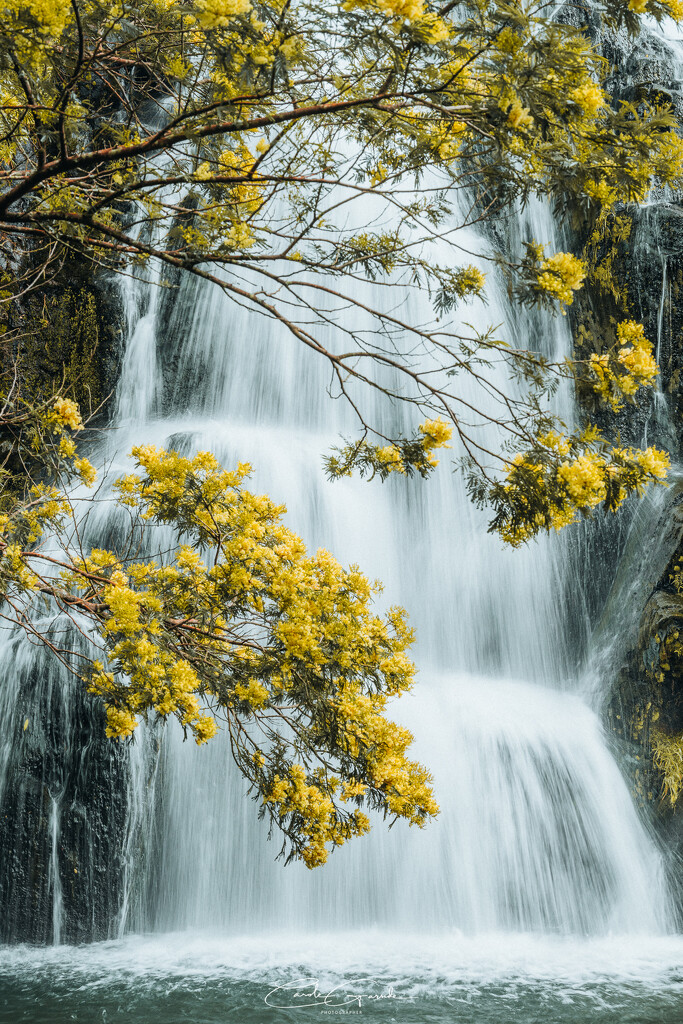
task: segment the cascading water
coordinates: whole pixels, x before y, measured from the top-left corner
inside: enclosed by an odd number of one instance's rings
[[[419,683],[392,711],[416,733],[415,754],[432,769],[442,816],[423,831],[376,826],[371,836],[336,851],[327,866],[315,872],[281,864],[220,736],[203,748],[184,742],[179,728],[141,728],[124,758],[112,755],[110,770],[127,790],[122,808],[111,797],[110,829],[119,836],[112,935],[120,938],[83,954],[43,954],[40,968],[79,980],[84,972],[115,979],[111,1005],[127,1006],[133,1019],[160,1019],[138,993],[142,974],[159,984],[172,977],[191,1000],[208,983],[246,1020],[265,1020],[263,980],[286,985],[312,970],[331,987],[349,975],[370,994],[373,965],[405,1000],[444,997],[468,1003],[491,985],[503,1001],[516,998],[517,977],[564,978],[561,1003],[581,1002],[578,993],[608,974],[620,993],[644,975],[680,994],[675,965],[681,947],[665,937],[671,926],[660,854],[639,819],[579,675],[572,569],[562,536],[545,539],[524,550],[510,551],[486,531],[486,517],[470,504],[462,480],[444,465],[430,482],[326,482],[320,456],[356,425],[346,404],[327,395],[327,370],[282,328],[229,302],[219,289],[192,279],[174,294],[153,278],[146,285],[126,279],[122,287],[129,325],[114,422],[98,455],[111,480],[128,467],[126,452],[142,441],[186,451],[210,448],[226,466],[248,459],[254,467],[253,487],[288,505],[288,523],[313,547],[320,545],[384,581],[387,602],[407,606],[418,635]],[[491,279],[488,306],[469,307],[462,318],[479,327],[505,322],[508,340],[533,347],[541,337],[552,354],[563,353],[569,341],[563,320],[515,315]],[[52,928],[45,937],[59,943],[68,895],[60,871],[60,812],[78,801],[55,770],[48,780],[49,828],[44,854]],[[20,681],[5,688],[0,745],[0,800],[20,730],[22,683],[35,665],[33,651],[11,639],[2,653],[6,675]],[[122,524],[102,500],[89,512],[88,531],[93,544],[115,535]],[[543,208],[536,207],[510,230],[524,238],[551,238],[553,225]],[[59,736],[70,733],[70,684],[52,673],[49,703],[64,720]],[[409,433],[408,413],[365,396],[368,417]],[[90,851],[91,893],[103,893],[97,830],[84,828],[83,871]],[[11,978],[38,961],[24,951],[5,957]],[[427,301],[411,296],[410,317],[416,322],[429,316]],[[476,253],[485,243],[472,232],[457,237],[463,247]],[[484,398],[463,378],[463,395],[475,404]],[[259,979],[258,1011],[252,989],[241,992],[250,977]],[[54,981],[55,1001],[67,1008],[67,991]],[[478,1020],[500,1020],[494,1000]],[[651,953],[638,960],[633,942],[646,942]],[[305,1010],[306,1002],[265,1004]],[[159,938],[131,938],[149,931]]]
[[[183,450],[210,448],[226,466],[249,459],[255,470],[254,486],[288,505],[290,523],[313,546],[322,545],[385,582],[388,601],[406,605],[417,628],[420,681],[414,695],[395,711],[416,734],[418,755],[434,770],[442,820],[418,834],[397,828],[337,851],[324,870],[312,874],[300,866],[282,868],[230,759],[228,745],[219,739],[201,749],[183,741],[180,729],[141,731],[131,755],[126,893],[119,924],[121,932],[149,928],[165,931],[192,926],[242,931],[286,925],[297,929],[378,925],[414,929],[459,928],[471,933],[508,929],[594,934],[615,931],[655,931],[666,924],[659,857],[642,827],[592,712],[573,691],[571,637],[567,635],[562,542],[545,541],[523,551],[505,551],[468,500],[462,481],[445,468],[430,482],[326,483],[320,458],[341,432],[354,430],[348,407],[326,395],[326,370],[281,328],[243,312],[212,286],[190,281],[170,303],[153,280],[147,288],[128,282],[129,337],[118,394],[118,421],[103,455],[115,476],[123,455],[139,439]],[[467,311],[479,327],[510,318],[501,293],[490,287],[489,306]],[[102,502],[89,518],[93,540],[117,529]],[[567,343],[562,321],[546,318],[541,326],[556,351]],[[535,223],[516,226],[531,237],[547,236],[552,224],[539,206]],[[539,325],[526,318],[514,326],[523,342]],[[476,404],[483,397],[464,379],[464,397]],[[483,246],[472,233],[458,241],[473,252]],[[378,401],[370,414],[379,420],[387,412]]]

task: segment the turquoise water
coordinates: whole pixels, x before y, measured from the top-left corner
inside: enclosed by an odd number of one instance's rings
[[[459,934],[404,937],[371,931],[346,935],[251,936],[247,938],[181,934],[134,938],[82,947],[0,948],[0,1023],[60,1024],[72,1021],[117,1024],[213,1024],[232,1020],[248,1024],[344,1020],[414,1024],[455,1021],[470,1024],[650,1024],[679,1024],[683,1019],[683,939],[679,937],[570,940],[518,935],[499,935],[469,939]]]

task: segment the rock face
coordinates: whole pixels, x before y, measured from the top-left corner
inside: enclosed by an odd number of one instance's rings
[[[646,204],[617,206],[613,215],[601,225],[580,226],[577,249],[590,265],[586,288],[580,293],[571,313],[578,352],[590,353],[614,342],[616,322],[630,317],[644,324],[647,336],[655,346],[661,370],[660,384],[669,406],[657,403],[639,420],[630,409],[618,426],[626,440],[640,443],[646,425],[652,442],[653,429],[657,439],[676,452],[681,442],[680,431],[670,425],[679,422],[683,406],[683,347],[680,342],[683,320],[683,210],[681,196],[654,187]],[[683,65],[676,51],[657,35],[646,31],[634,41],[625,32],[601,34],[595,25],[592,30],[610,69],[605,84],[615,103],[669,103],[683,130]],[[600,415],[596,408],[588,408],[592,416]]]
[[[683,581],[681,577],[683,546],[680,541],[681,504],[676,504],[669,514],[679,522],[679,539],[654,589],[640,607],[639,629],[623,647],[615,684],[607,708],[607,721],[626,753],[626,767],[631,777],[634,796],[648,811],[660,835],[677,860],[683,853],[683,801],[675,798],[680,781],[676,767],[673,777],[660,756],[663,749],[683,752]],[[680,877],[673,877],[680,910],[683,914],[683,894]]]
[[[20,941],[39,942],[76,942],[108,937],[115,925],[121,898],[124,866],[122,859],[126,819],[126,753],[104,736],[104,713],[84,693],[77,679],[65,689],[63,669],[49,652],[37,650],[24,640],[3,654],[2,743],[0,769],[0,942]]]
[[[675,484],[661,503],[621,514],[622,527],[594,531],[590,556],[613,567],[611,592],[603,592],[593,607],[597,648],[606,650],[604,672],[615,681],[606,708],[606,718],[632,782],[632,790],[668,846],[683,856],[683,797],[672,806],[670,785],[657,752],[679,742],[683,754],[683,486]],[[670,450],[674,460],[679,459],[683,442],[683,210],[680,196],[654,189],[647,205],[618,207],[603,226],[579,225],[575,250],[589,265],[587,284],[570,311],[577,354],[586,357],[614,344],[616,323],[629,318],[644,324],[646,336],[653,342],[660,368],[659,386],[650,403],[642,403],[639,412],[630,407],[616,418],[607,417],[590,394],[578,395],[589,419],[629,444],[651,443]],[[622,33],[601,33],[597,24],[590,27],[610,67],[606,85],[615,102],[669,102],[683,130],[683,65],[677,52],[655,33],[632,40]],[[623,525],[632,516],[630,539]],[[683,913],[683,887],[679,897]]]
[[[649,529],[656,558],[651,563],[630,566],[642,585],[634,581],[631,621],[623,634],[624,651],[617,668],[614,688],[606,717],[614,733],[623,742],[635,797],[646,807],[665,842],[678,855],[683,855],[683,801],[671,804],[666,777],[658,762],[657,752],[663,741],[683,744],[683,632],[683,496],[680,484],[673,486],[667,500]],[[625,227],[619,245],[612,248],[610,271],[612,282],[617,284],[609,299],[596,287],[584,302],[583,324],[590,324],[582,340],[601,329],[609,332],[614,319],[630,317],[643,323],[656,349],[660,370],[660,391],[638,417],[618,424],[627,441],[641,443],[642,439],[668,449],[677,460],[682,446],[683,385],[683,209],[668,197],[622,215]],[[683,913],[683,887],[678,897]]]
[[[126,751],[105,738],[103,713],[75,677],[69,684],[57,658],[22,635],[0,647],[1,678],[0,699],[0,942],[75,942],[107,937],[115,929],[123,891],[126,820]],[[101,404],[114,387],[121,357],[122,315],[116,289],[105,285],[95,287],[82,266],[71,263],[45,293],[12,307],[12,326],[21,329],[25,337],[16,355],[19,369],[33,395],[48,398],[56,381],[66,380],[85,413]],[[44,626],[61,648],[78,642],[79,637],[60,631],[59,620],[47,615]]]

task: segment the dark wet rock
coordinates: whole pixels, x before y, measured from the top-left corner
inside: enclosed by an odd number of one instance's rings
[[[0,941],[77,942],[109,937],[115,925],[122,893],[122,856],[126,817],[126,751],[105,737],[103,711],[75,679],[66,685],[60,664],[46,652],[33,651],[34,658],[22,659],[20,654],[5,662],[4,736],[12,739],[0,766]]]

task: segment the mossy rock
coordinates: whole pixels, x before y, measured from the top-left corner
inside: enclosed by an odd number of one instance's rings
[[[79,290],[68,289],[63,293],[42,296],[42,307],[38,314],[35,309],[41,300],[35,298],[31,304],[32,308],[26,317],[28,335],[19,343],[18,354],[19,366],[26,391],[36,403],[48,400],[56,390],[66,390],[79,404],[85,417],[89,417],[99,406],[103,397],[102,379],[99,365],[100,343],[97,303],[93,292],[83,288]]]

